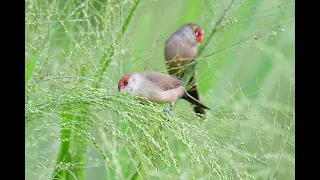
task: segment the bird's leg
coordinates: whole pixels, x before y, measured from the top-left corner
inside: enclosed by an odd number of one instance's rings
[[[174,102],[170,102],[170,107],[164,110],[165,113],[170,114],[171,114],[172,110],[174,106]]]

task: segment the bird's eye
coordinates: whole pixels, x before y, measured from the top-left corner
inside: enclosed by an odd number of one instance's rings
[[[195,30],[194,33],[197,37],[198,36],[198,32],[199,31]]]
[[[128,81],[126,80],[124,80],[124,84],[127,85]]]

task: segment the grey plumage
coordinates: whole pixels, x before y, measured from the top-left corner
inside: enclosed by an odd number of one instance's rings
[[[188,94],[183,86],[183,81],[178,77],[165,74],[158,72],[143,72],[139,73],[135,72],[126,75],[122,77],[122,78],[119,82],[119,90],[122,88],[124,89],[123,91],[127,92],[134,95],[144,97],[154,102],[159,103],[170,103],[170,107],[173,108],[175,102],[179,99],[184,99],[191,103],[206,109],[210,109]],[[123,84],[124,80],[127,80],[127,84],[124,85],[125,87],[123,88]]]

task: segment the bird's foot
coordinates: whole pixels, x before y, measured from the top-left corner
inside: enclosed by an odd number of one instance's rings
[[[171,107],[168,108],[163,110],[164,112],[165,113],[169,115],[171,115],[172,109]]]

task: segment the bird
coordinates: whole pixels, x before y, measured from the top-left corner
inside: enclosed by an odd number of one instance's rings
[[[168,71],[169,75],[175,75],[181,78],[183,78],[189,67],[185,65],[190,62],[197,54],[197,48],[199,44],[203,41],[204,37],[204,32],[200,25],[193,23],[186,23],[172,34],[166,41],[164,51],[165,61]],[[188,89],[187,93],[200,102],[200,99],[198,89],[196,83],[195,77],[195,73],[193,73],[188,83],[190,85],[190,89]],[[194,112],[200,114],[204,116],[205,114],[204,108],[198,106],[194,106]]]
[[[184,99],[193,104],[202,108],[210,110],[207,106],[203,104],[189,94],[183,86],[183,82],[182,79],[176,76],[166,74],[158,72],[148,71],[143,72],[134,72],[127,74],[122,77],[118,83],[118,88],[119,92],[126,92],[133,95],[145,98],[153,102],[161,104],[166,103],[170,103],[170,107],[164,110],[166,113],[170,114],[175,105],[175,102],[180,99]]]

